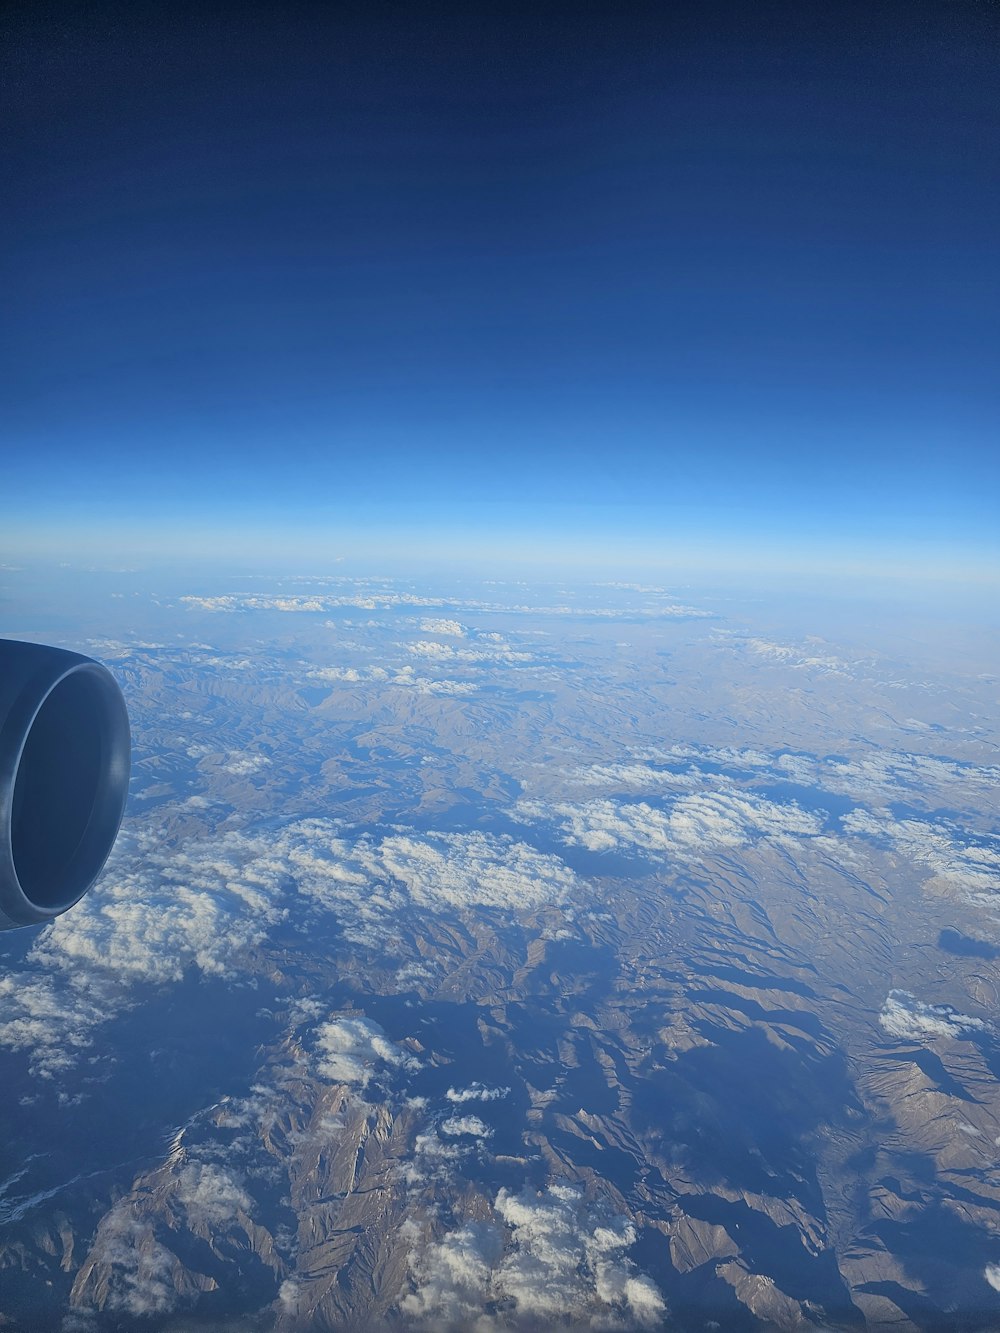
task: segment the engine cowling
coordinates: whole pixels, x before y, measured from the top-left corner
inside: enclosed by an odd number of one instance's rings
[[[126,705],[118,684],[103,665],[85,656],[48,646],[0,639],[0,930],[47,922],[73,906],[94,885],[116,840],[127,797],[131,757],[130,731]]]

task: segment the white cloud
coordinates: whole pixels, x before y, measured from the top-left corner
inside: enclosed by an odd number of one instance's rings
[[[824,761],[822,773],[824,779],[863,796],[878,795],[907,796],[916,791],[946,792],[953,793],[956,788],[969,787],[977,791],[995,790],[1000,783],[1000,767],[968,764],[932,756],[890,751],[880,751],[846,760],[831,759]]]
[[[246,1192],[228,1172],[213,1164],[194,1161],[185,1164],[177,1174],[174,1196],[185,1212],[189,1226],[195,1231],[211,1230],[236,1221],[240,1214],[249,1215],[253,1203]]]
[[[891,990],[879,1014],[879,1021],[884,1030],[892,1036],[903,1040],[918,1041],[929,1038],[959,1038],[969,1033],[986,1029],[987,1024],[980,1020],[958,1012],[948,1006],[928,1004],[918,1000],[910,993],[900,990]]]
[[[744,640],[729,640],[745,647],[754,654],[798,670],[809,669],[817,670],[823,673],[845,675],[850,674],[853,665],[838,657],[825,653],[818,653],[808,648],[792,647],[757,638],[751,638]]]
[[[984,1271],[984,1277],[988,1284],[995,1290],[1000,1292],[1000,1264],[987,1265]]]
[[[118,1207],[104,1217],[98,1234],[102,1264],[107,1272],[106,1307],[113,1311],[122,1311],[133,1316],[148,1316],[171,1312],[179,1302],[178,1287],[183,1269],[176,1256],[156,1239],[152,1227]]]
[[[222,767],[224,772],[237,776],[246,776],[258,772],[262,769],[271,765],[272,761],[266,755],[256,754],[238,754],[230,758]]]
[[[91,1043],[93,1030],[130,1006],[136,984],[179,982],[190,967],[207,976],[236,976],[242,951],[262,940],[270,926],[283,917],[281,873],[268,873],[260,864],[269,850],[267,842],[233,834],[181,852],[164,848],[152,836],[123,837],[97,890],[41,931],[18,978],[0,978],[0,995],[11,990],[0,1026],[0,1044],[32,1051],[32,1067],[38,1074],[51,1076],[73,1063]]]
[[[387,1037],[379,1025],[364,1017],[338,1017],[316,1028],[317,1047],[321,1055],[317,1065],[318,1073],[332,1082],[364,1089],[379,1064],[412,1068],[420,1067],[415,1057],[409,1056]]]
[[[499,1227],[483,1222],[472,1222],[447,1234],[440,1240],[410,1252],[409,1265],[417,1289],[400,1302],[400,1310],[412,1320],[445,1333],[484,1333],[499,1326],[483,1309],[494,1296],[494,1270],[502,1255],[503,1241]]]
[[[436,659],[454,659],[457,655],[456,651],[451,645],[439,643],[435,641],[417,641],[408,645],[408,650],[411,654]]]
[[[466,631],[460,622],[452,619],[434,619],[426,618],[421,621],[421,628],[424,633],[446,635],[461,638],[465,637]]]
[[[575,776],[577,781],[586,786],[620,788],[648,791],[657,791],[665,789],[690,788],[699,785],[702,780],[699,776],[687,773],[677,773],[664,769],[656,769],[642,763],[620,763],[616,764],[594,765]]]
[[[184,1299],[196,1297],[199,1291],[215,1289],[215,1282],[190,1269],[156,1236],[153,1219],[143,1215],[147,1205],[156,1210],[155,1226],[190,1232],[208,1241],[234,1227],[248,1236],[253,1225],[250,1215],[253,1201],[234,1175],[219,1165],[188,1159],[180,1146],[166,1165],[173,1170],[157,1172],[155,1193],[140,1190],[117,1201],[102,1219],[89,1257],[93,1264],[85,1265],[77,1279],[76,1298],[84,1305],[100,1295],[108,1309],[141,1317],[172,1312]]]
[[[383,669],[376,678],[373,671],[362,672],[355,668],[327,666],[311,669],[306,674],[308,678],[327,683],[355,683],[365,679],[386,679],[388,675]]]
[[[560,901],[579,887],[576,876],[561,860],[508,837],[474,832],[417,836],[399,835],[385,838],[378,848],[376,864],[406,887],[412,900],[419,905],[434,908],[484,906],[515,911],[532,909],[551,901]]]
[[[401,606],[438,607],[446,604],[441,599],[394,592],[369,592],[350,595],[311,595],[305,596],[277,594],[271,595],[221,595],[208,597],[193,595],[184,595],[178,600],[190,608],[215,612],[230,612],[272,610],[283,612],[327,612],[335,608],[348,607],[369,610],[394,608]]]
[[[467,1135],[482,1138],[492,1137],[493,1131],[480,1117],[472,1115],[456,1116],[445,1119],[440,1125],[440,1129],[443,1134],[450,1136],[463,1136]]]
[[[301,1286],[295,1279],[285,1279],[280,1285],[278,1293],[278,1302],[282,1312],[288,1314],[296,1314],[298,1307],[298,1303],[301,1292]]]
[[[228,595],[209,597],[187,595],[180,598],[181,602],[194,609],[216,612],[228,612],[266,610],[294,613],[299,612],[320,612],[328,609],[329,599],[316,597],[286,596],[240,596]]]
[[[453,1178],[453,1163],[469,1156],[476,1145],[466,1139],[460,1138],[454,1141],[443,1141],[435,1131],[429,1130],[415,1135],[412,1153],[408,1159],[398,1167],[398,1175],[410,1186],[424,1186],[431,1182],[450,1183]]]
[[[416,834],[403,829],[383,839],[345,836],[343,826],[319,819],[299,821],[261,834],[233,831],[177,851],[149,835],[123,837],[97,891],[41,931],[17,977],[0,976],[0,1046],[29,1051],[35,1073],[51,1076],[69,1067],[90,1046],[94,1029],[130,1006],[136,985],[178,983],[190,968],[205,976],[233,978],[243,971],[249,954],[290,911],[334,912],[348,942],[384,950],[397,948],[399,913],[408,907],[433,912],[486,907],[514,915],[577,894],[582,886],[564,862],[511,838],[482,834]]]
[[[476,693],[479,687],[476,683],[451,679],[432,679],[414,674],[413,667],[405,666],[391,672],[383,667],[356,668],[352,667],[326,666],[310,669],[306,674],[307,679],[331,684],[344,683],[357,683],[383,685],[387,688],[411,689],[424,695],[461,696]]]
[[[654,1284],[637,1270],[625,1253],[636,1240],[635,1230],[624,1218],[611,1216],[575,1189],[554,1184],[542,1193],[499,1191],[494,1206],[507,1231],[487,1222],[467,1224],[411,1252],[409,1264],[417,1289],[401,1302],[401,1310],[417,1322],[433,1328],[492,1330],[501,1328],[530,1329],[567,1325],[627,1329],[654,1328],[662,1322],[666,1305]]]
[[[510,1087],[501,1087],[491,1088],[478,1083],[474,1083],[467,1088],[461,1089],[450,1087],[445,1094],[447,1099],[453,1103],[461,1104],[473,1101],[489,1102],[502,1099],[508,1096],[510,1092]]]
[[[62,970],[85,966],[114,974],[118,981],[178,982],[192,964],[205,975],[232,975],[235,954],[265,937],[269,925],[284,917],[286,909],[277,905],[280,883],[249,868],[248,843],[236,835],[203,845],[196,853],[159,852],[143,840],[135,861],[106,875],[99,892],[88,896],[72,912],[59,917],[39,937],[28,958]]]
[[[455,834],[414,834],[403,830],[380,840],[367,836],[351,840],[330,820],[299,821],[274,836],[269,847],[274,874],[292,877],[300,893],[337,914],[346,938],[355,943],[381,948],[397,938],[399,913],[408,905],[435,912],[451,909],[467,910],[485,906],[515,914],[580,892],[577,876],[560,860],[510,838],[479,833]]]
[[[847,832],[888,843],[893,850],[950,882],[970,900],[987,906],[999,904],[991,901],[1000,891],[1000,846],[995,844],[968,842],[955,835],[945,826],[915,819],[896,819],[888,809],[875,811],[855,810],[844,816],[842,823]]]
[[[734,788],[680,796],[666,812],[642,802],[618,802],[600,799],[580,805],[523,800],[515,808],[515,815],[526,820],[558,819],[568,842],[596,851],[620,849],[687,857],[715,847],[740,846],[763,837],[779,843],[820,834],[823,827],[819,817],[792,803],[780,804]]]
[[[534,660],[532,653],[515,650],[502,642],[490,642],[485,646],[455,648],[451,645],[428,640],[421,640],[408,644],[408,651],[413,655],[436,661],[445,661],[459,663],[476,663],[509,664],[530,662]],[[493,636],[482,636],[486,639],[493,639]]]
[[[77,978],[70,979],[22,972],[17,976],[0,975],[0,1044],[16,1051],[28,1051],[32,1073],[51,1080],[69,1069],[92,1043],[94,1029],[108,1017],[109,1002],[114,1003],[114,990]]]
[[[533,605],[415,594],[386,587],[372,587],[360,580],[349,593],[297,595],[275,594],[233,594],[210,596],[184,595],[178,600],[190,609],[229,613],[266,610],[297,612],[331,611],[346,608],[370,611],[416,608],[446,612],[459,610],[503,614],[611,619],[633,619],[638,615],[649,619],[712,618],[714,613],[679,603],[656,600],[636,606],[603,606],[563,604]],[[443,632],[425,627],[424,633]],[[448,619],[445,623],[456,624],[461,622]]]
[[[405,668],[392,678],[391,683],[397,687],[410,688],[421,694],[435,696],[462,696],[476,693],[479,687],[475,683],[455,680],[434,680],[424,677],[411,676]]]
[[[970,795],[995,790],[1000,783],[1000,767],[968,763],[905,751],[878,750],[850,756],[813,756],[784,751],[766,752],[749,748],[678,745],[666,751],[648,751],[648,757],[661,760],[686,759],[692,761],[692,773],[696,775],[699,764],[706,763],[737,769],[760,770],[779,781],[791,781],[865,799],[911,797],[916,793],[947,794],[952,801],[956,790],[968,789]],[[638,772],[635,781],[642,781]]]

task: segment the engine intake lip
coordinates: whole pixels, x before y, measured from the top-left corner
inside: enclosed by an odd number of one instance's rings
[[[130,767],[130,733],[126,706],[116,681],[101,664],[74,654],[38,647],[33,671],[0,724],[0,925],[27,925],[47,922],[75,904],[93,885],[108,858],[119,829],[127,796]]]

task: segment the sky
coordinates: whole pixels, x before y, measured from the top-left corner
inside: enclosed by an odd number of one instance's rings
[[[49,554],[351,552],[583,552],[809,568],[849,563],[975,577],[1000,569],[1000,253],[1000,9],[986,2],[892,3],[433,4],[114,5],[12,4],[4,8],[4,307],[0,375],[0,559]]]

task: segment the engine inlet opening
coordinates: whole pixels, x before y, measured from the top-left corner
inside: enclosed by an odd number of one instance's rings
[[[69,673],[49,692],[31,723],[18,764],[12,800],[11,846],[14,869],[23,894],[37,907],[55,912],[75,902],[90,886],[104,864],[118,830],[127,782],[127,763],[121,776],[122,719],[113,684],[96,671],[83,670]],[[126,720],[124,745],[128,747]]]

